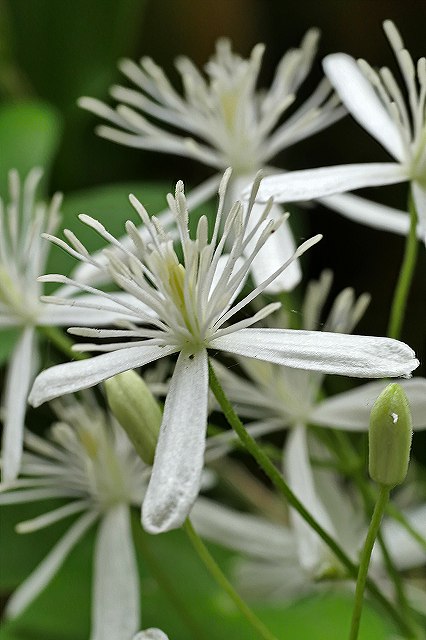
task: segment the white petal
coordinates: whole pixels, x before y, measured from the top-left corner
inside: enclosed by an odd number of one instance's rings
[[[256,286],[268,279],[280,266],[294,255],[296,248],[293,236],[288,222],[286,219],[275,232],[269,238],[256,257],[253,262],[252,269],[253,278]],[[293,290],[301,280],[302,275],[299,261],[296,258],[265,290],[266,293],[276,293]],[[255,204],[253,208],[248,229],[251,230],[258,218],[263,213],[264,205],[260,204]],[[280,206],[274,204],[271,209],[268,219],[276,220],[282,216],[283,212]],[[255,246],[256,237],[247,246],[248,253]]]
[[[332,523],[316,491],[315,483],[309,457],[306,429],[303,424],[291,429],[287,442],[284,454],[284,470],[291,489],[306,508],[329,534],[334,535]],[[322,565],[326,558],[324,543],[318,535],[295,510],[291,508],[290,513],[295,532],[295,537],[298,547],[298,555],[301,566],[314,575],[321,571]]]
[[[348,55],[339,53],[326,56],[323,62],[324,70],[343,103],[358,123],[388,150],[391,155],[400,161],[404,158],[404,148],[398,128],[392,119],[370,83],[360,69],[355,59]]]
[[[284,221],[274,234],[273,233],[259,252],[253,262],[251,269],[254,281],[256,286],[260,284],[279,269],[281,265],[293,256],[296,250],[294,239],[288,222]],[[276,293],[293,290],[301,280],[301,271],[299,261],[296,259],[264,290],[268,293]],[[230,181],[230,195],[229,200],[235,201],[241,198],[241,194],[244,188],[252,182],[254,177],[242,177]],[[264,204],[255,204],[252,209],[246,233],[250,233],[257,223],[264,210]],[[276,220],[282,217],[283,211],[279,205],[273,204],[267,219]],[[254,249],[258,236],[255,236],[247,246],[247,255]]]
[[[369,427],[370,413],[373,404],[383,389],[387,386],[387,382],[378,381],[362,385],[355,389],[336,395],[321,402],[314,410],[310,417],[310,421],[315,424],[333,428],[361,431],[367,431]],[[408,398],[413,419],[413,430],[419,430],[426,429],[426,379],[421,377],[398,382],[403,388]]]
[[[424,566],[426,559],[426,552],[405,528],[399,523],[393,520],[387,519],[382,526],[382,533],[386,543],[387,548],[396,567],[400,570],[404,570]],[[412,527],[423,536],[426,531],[426,504],[424,503],[418,507],[412,509],[404,514]],[[382,559],[380,550],[377,544],[373,550],[372,563],[381,563]]]
[[[94,563],[92,621],[91,640],[130,640],[136,632],[140,623],[140,606],[139,579],[131,530],[129,509],[127,505],[121,504],[107,511],[100,524],[96,540]]]
[[[242,330],[211,340],[208,348],[221,350],[240,355],[259,359],[290,367],[356,377],[409,377],[411,373],[419,364],[412,349],[404,343],[391,338],[350,335],[317,331],[310,331],[275,329],[242,329]]]
[[[368,226],[373,228],[403,235],[407,235],[410,225],[409,214],[405,212],[348,193],[346,194],[339,194],[319,199],[320,202],[333,210],[354,221]]]
[[[415,204],[420,228],[420,234],[426,246],[426,187],[418,182],[412,182],[412,189],[414,204]]]
[[[44,559],[14,593],[7,603],[6,611],[6,615],[12,618],[18,616],[42,591],[57,572],[72,549],[97,518],[97,513],[89,512],[84,515],[75,522]]]
[[[168,346],[162,347],[150,345],[121,349],[83,360],[61,364],[50,368],[40,373],[35,381],[29,397],[29,402],[34,406],[38,406],[47,401],[62,395],[75,392],[95,385],[119,373],[139,367],[176,352],[176,348]]]
[[[35,336],[33,328],[27,327],[22,333],[14,349],[7,373],[5,387],[4,410],[5,417],[2,444],[2,478],[4,482],[8,482],[16,478],[20,470],[22,454],[23,433],[28,394],[33,374],[35,356],[34,351]]]
[[[39,325],[68,326],[95,326],[110,325],[118,320],[125,319],[135,322],[135,316],[126,314],[126,309],[115,301],[120,300],[141,308],[142,313],[153,315],[151,308],[141,302],[136,300],[133,295],[122,292],[114,292],[114,296],[115,300],[91,294],[75,296],[68,299],[68,304],[61,305],[49,303],[44,303],[41,316],[39,319]],[[116,311],[112,310],[116,307]]]
[[[304,201],[345,192],[371,186],[379,186],[408,181],[407,171],[400,165],[395,163],[366,163],[364,164],[346,164],[284,173],[265,177],[260,184],[257,200],[264,202],[273,197],[276,202],[289,202]]]
[[[282,525],[272,523],[262,518],[250,514],[234,511],[206,498],[198,498],[194,505],[190,515],[192,522],[200,535],[208,540],[242,553],[272,561],[282,561],[293,557],[296,549],[296,542],[293,533],[289,528]]]
[[[204,461],[205,435],[207,420],[208,388],[208,371],[206,350],[193,354],[181,353],[176,364],[164,408],[164,413],[154,460],[152,474],[142,508],[142,520],[144,528],[151,533],[158,533],[179,527],[185,520],[198,494]]]
[[[158,628],[150,628],[135,635],[133,640],[169,640],[168,636]]]

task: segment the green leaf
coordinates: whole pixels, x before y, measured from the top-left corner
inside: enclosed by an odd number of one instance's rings
[[[0,107],[0,193],[4,194],[8,192],[7,181],[8,171],[13,168],[18,170],[23,179],[33,166],[40,166],[44,168],[47,175],[58,146],[61,130],[61,122],[58,112],[52,107],[47,104],[39,102],[24,102],[22,103],[10,103]]]

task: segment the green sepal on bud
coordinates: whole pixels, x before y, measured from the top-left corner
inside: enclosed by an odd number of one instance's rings
[[[142,378],[133,371],[127,371],[104,381],[108,403],[113,414],[126,432],[136,451],[145,463],[152,465],[154,458],[162,417],[162,413],[158,403]]]
[[[371,412],[369,434],[369,475],[377,483],[391,488],[403,482],[406,476],[409,464],[412,435],[412,420],[408,400],[402,387],[395,382],[387,386],[375,401]]]

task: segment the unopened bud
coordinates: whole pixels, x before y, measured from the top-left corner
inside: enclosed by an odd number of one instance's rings
[[[379,396],[373,406],[370,418],[369,441],[369,472],[372,479],[379,484],[393,487],[403,482],[406,476],[408,468],[412,435],[412,420],[408,400],[401,386],[393,382],[387,386]]]
[[[139,456],[148,464],[152,465],[158,438],[159,431],[162,419],[162,412],[156,400],[142,378],[133,371],[127,371],[104,381],[108,403],[113,414],[126,432]]]

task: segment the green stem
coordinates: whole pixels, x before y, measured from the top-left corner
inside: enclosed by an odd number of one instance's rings
[[[206,640],[207,636],[192,615],[182,598],[169,579],[167,574],[157,561],[148,544],[145,533],[138,536],[138,543],[144,557],[145,562],[149,567],[150,572],[158,584],[175,608],[190,631],[195,640]]]
[[[222,571],[193,527],[189,519],[184,522],[183,527],[193,547],[209,572],[218,584],[229,596],[239,610],[257,633],[259,637],[265,640],[277,640],[276,636],[272,634],[258,617],[254,613],[242,599]]]
[[[246,450],[252,455],[266,475],[277,489],[286,499],[289,503],[321,538],[348,571],[350,575],[356,579],[358,574],[358,569],[340,546],[323,528],[306,509],[286,483],[282,476],[256,442],[247,432],[225,394],[217,378],[210,361],[209,362],[209,378],[210,386],[229,424],[236,432],[245,446]],[[403,633],[409,632],[408,625],[391,603],[380,591],[373,581],[367,577],[367,586],[369,591],[393,619]]]
[[[377,536],[386,505],[389,499],[390,489],[388,486],[381,485],[378,497],[370,523],[361,557],[357,580],[352,619],[349,640],[357,640],[364,598],[364,592],[366,584],[369,564],[374,543]]]
[[[409,232],[406,239],[403,259],[393,299],[387,335],[392,338],[399,338],[400,336],[405,313],[406,304],[416,263],[418,248],[418,244],[416,231],[417,223],[417,213],[411,193],[409,199],[410,225]]]
[[[40,333],[46,336],[58,349],[72,360],[82,360],[90,357],[84,353],[81,353],[72,349],[73,341],[65,334],[55,326],[38,326],[37,329]]]
[[[339,449],[338,453],[349,468],[353,470],[351,474],[355,483],[363,498],[367,514],[371,512],[370,504],[375,505],[377,500],[377,495],[371,492],[371,485],[367,483],[364,476],[360,465],[356,463],[356,453],[352,444],[347,434],[341,431],[332,431]],[[406,598],[402,576],[395,566],[384,539],[379,530],[377,537],[382,553],[385,566],[390,578],[393,581],[400,608],[406,619],[411,619],[411,614],[409,604]],[[385,511],[389,513],[392,505],[388,501],[385,506]]]

